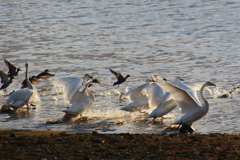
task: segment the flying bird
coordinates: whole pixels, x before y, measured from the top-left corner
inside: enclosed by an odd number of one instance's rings
[[[2,91],[7,92],[6,88],[12,83],[12,79],[14,79],[14,77],[10,77],[10,80],[8,77],[3,71],[0,71],[1,83],[3,84],[0,89],[0,90],[4,90]]]
[[[127,78],[131,76],[129,75],[128,75],[125,77],[124,78],[120,72],[113,71],[112,69],[109,69],[111,73],[117,77],[117,82],[114,82],[113,86],[118,85],[118,88],[120,84],[126,81]]]
[[[8,77],[13,77],[18,75],[18,73],[21,69],[20,68],[16,68],[15,66],[5,59],[4,60],[5,64],[8,68],[9,69],[8,73]]]
[[[55,76],[55,74],[53,74],[49,73],[49,70],[47,69],[43,72],[42,72],[35,77],[38,79],[42,79],[46,80],[50,78],[51,77]]]

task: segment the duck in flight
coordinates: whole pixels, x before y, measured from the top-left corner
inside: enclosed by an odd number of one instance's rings
[[[2,91],[7,92],[6,88],[12,83],[12,79],[14,79],[14,77],[10,77],[10,80],[7,75],[8,74],[6,74],[2,71],[0,71],[1,83],[3,84],[0,89],[0,90],[4,90]]]
[[[16,68],[15,66],[5,59],[4,60],[5,64],[9,69],[8,73],[8,77],[13,77],[18,75],[18,73],[21,69],[20,68]]]
[[[114,82],[113,86],[118,85],[118,88],[120,84],[126,81],[129,76],[130,78],[130,75],[128,75],[125,77],[124,78],[120,72],[117,72],[111,69],[109,69],[111,73],[117,77],[117,82]]]
[[[55,76],[55,74],[53,74],[49,73],[49,70],[47,69],[43,72],[42,72],[35,77],[38,79],[45,79],[45,80],[50,78],[51,77]]]

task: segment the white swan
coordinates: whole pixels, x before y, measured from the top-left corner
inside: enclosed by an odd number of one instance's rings
[[[146,83],[135,88],[126,93],[125,94],[123,97],[128,98],[132,102],[120,109],[123,110],[131,112],[140,111],[140,112],[144,109],[154,108],[158,107],[161,102],[162,104],[162,100],[165,94],[165,91],[159,86],[154,82],[161,80],[162,80],[159,76],[153,75],[152,75],[150,80],[147,80],[147,83]],[[176,77],[175,82],[181,81],[183,79],[180,77]],[[165,113],[166,112],[169,110],[169,112],[172,110],[166,109]]]
[[[80,87],[81,87],[84,82],[85,82],[90,78],[91,78],[93,77],[88,74],[85,74],[83,78],[69,77],[68,77],[57,79],[54,81],[54,85],[57,86],[64,86],[64,100],[67,102],[69,102],[74,94],[79,88]]]
[[[75,116],[82,115],[83,111],[84,111],[89,108],[93,105],[95,101],[95,97],[92,92],[88,89],[89,85],[100,85],[100,81],[99,83],[96,79],[91,79],[93,78],[86,80],[86,82],[84,82],[72,96],[69,102],[71,105],[70,107],[65,110],[62,111],[65,112],[67,116]]]
[[[177,107],[177,105],[172,96],[170,92],[166,92],[166,93],[159,104],[158,105],[145,119],[145,120],[151,118],[153,118],[153,121],[155,121],[155,119],[159,117],[163,117],[165,115],[170,112]]]
[[[155,121],[155,119],[159,117],[163,117],[165,115],[170,112],[177,107],[177,105],[175,101],[173,99],[172,95],[168,92],[167,92],[160,87],[157,83],[154,84],[157,85],[153,88],[148,97],[149,100],[148,101],[150,106],[155,107],[155,108],[145,119],[153,118],[153,121]],[[184,80],[180,77],[176,77],[175,81],[171,83],[176,83]],[[156,80],[156,81],[160,79],[160,77],[156,76],[154,76],[151,78]],[[162,79],[162,80],[167,81],[166,79]]]
[[[122,97],[125,98],[129,99],[132,102],[127,105],[121,108],[121,110],[127,111],[130,112],[140,111],[140,112],[145,109],[149,109],[148,96],[149,92],[152,90],[155,85],[151,85],[154,83],[148,82],[146,83],[141,85],[133,89],[132,89],[123,95]]]
[[[25,76],[28,88],[20,90],[14,92],[10,95],[8,101],[7,99],[7,103],[3,106],[8,107],[10,107],[14,109],[18,109],[23,107],[25,104],[29,109],[29,101],[33,95],[34,93],[34,88],[32,84],[30,82],[28,76],[28,63],[25,64],[26,70]]]
[[[182,109],[182,113],[185,113],[180,119],[174,122],[174,124],[179,124],[180,132],[181,133],[192,133],[194,130],[191,126],[194,122],[202,118],[208,112],[209,108],[209,104],[207,100],[203,97],[203,89],[207,86],[217,86],[213,83],[208,81],[201,87],[200,92],[200,97],[201,97],[203,101],[203,105],[200,103],[196,95],[196,91],[192,89],[183,83],[181,82],[177,82],[180,84],[176,85],[173,85],[173,84],[166,81],[159,84],[163,89],[167,91],[172,93],[174,99],[178,105]]]

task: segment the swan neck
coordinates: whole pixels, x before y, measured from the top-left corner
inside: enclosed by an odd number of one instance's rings
[[[25,76],[27,84],[29,89],[33,89],[33,86],[29,80],[28,73],[28,65],[26,65],[26,71]]]
[[[204,98],[203,93],[203,89],[207,86],[205,84],[201,87],[200,92],[200,96],[203,101],[203,107],[206,107],[208,109],[209,108],[209,104],[207,100]]]

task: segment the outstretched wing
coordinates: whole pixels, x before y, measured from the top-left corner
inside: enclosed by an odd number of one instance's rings
[[[170,92],[173,96],[174,99],[178,105],[181,109],[182,113],[186,113],[190,111],[194,110],[200,107],[201,105],[201,104],[198,99],[196,95],[197,95],[195,90],[193,90],[181,82],[178,82],[178,84],[173,84],[169,82],[165,81],[161,83],[158,84],[165,90],[165,91]]]
[[[121,79],[119,80],[123,79],[124,79],[124,78],[120,72],[117,72],[111,69],[109,69],[111,73],[117,77],[117,79]]]
[[[0,71],[1,83],[5,83],[8,82],[8,76],[2,71]]]
[[[151,86],[153,87],[150,92],[148,96],[148,99],[149,105],[151,108],[155,108],[161,103],[162,103],[163,98],[165,94],[165,91],[159,86],[155,83],[152,83]]]
[[[4,58],[5,65],[9,68],[9,72],[7,73],[15,73],[16,71],[16,67],[8,61],[5,59]]]
[[[69,102],[73,95],[79,88],[82,84],[83,83],[83,79],[74,77],[68,77],[64,78],[56,79],[53,83],[54,85],[59,86],[64,86],[64,100]]]

